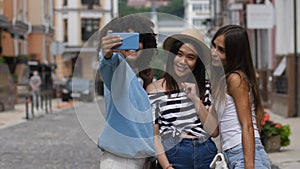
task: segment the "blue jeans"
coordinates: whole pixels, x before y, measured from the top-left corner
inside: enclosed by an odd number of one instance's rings
[[[229,168],[232,169],[243,169],[244,167],[244,156],[243,151],[242,144],[240,144],[236,146],[225,151],[224,154]],[[254,165],[255,169],[271,169],[271,167],[270,162],[262,144],[260,138],[255,138],[255,163]]]
[[[165,149],[165,152],[170,163],[176,169],[210,169],[210,167],[209,166],[214,157],[217,153],[217,148],[215,144],[210,138],[205,140],[202,140],[198,138],[177,138],[169,137],[168,139],[164,139],[162,142]],[[161,168],[160,164],[157,168]]]

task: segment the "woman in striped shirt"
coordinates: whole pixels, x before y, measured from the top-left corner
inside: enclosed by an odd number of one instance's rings
[[[155,117],[154,122],[154,131],[155,136],[154,140],[157,157],[159,163],[158,168],[169,169],[175,168],[178,169],[209,169],[209,165],[213,159],[217,152],[216,144],[210,138],[218,136],[217,119],[208,112],[211,102],[210,97],[210,85],[205,78],[205,67],[201,60],[202,58],[210,56],[210,51],[203,42],[203,37],[197,29],[188,29],[179,34],[173,35],[165,40],[163,46],[168,53],[168,60],[164,77],[148,85],[147,90],[152,107],[153,116]]]

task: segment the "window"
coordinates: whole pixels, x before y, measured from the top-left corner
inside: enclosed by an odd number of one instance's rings
[[[64,42],[68,42],[68,21],[66,18],[63,22],[65,23],[63,23],[64,25],[64,36],[63,34],[64,38]]]
[[[197,27],[202,26],[202,20],[200,19],[193,19],[193,25]]]
[[[4,6],[3,8],[4,4],[3,6],[3,0],[0,0],[0,15],[3,15],[3,10]]]
[[[100,1],[98,0],[94,0],[94,5],[98,5],[99,6],[100,5]]]
[[[81,0],[81,3],[84,5],[88,4],[89,0]]]
[[[82,5],[100,5],[99,1],[101,0],[81,0]]]
[[[81,22],[81,27],[82,41],[86,41],[87,40],[97,31],[98,31],[100,22],[100,19],[82,19]]]
[[[202,5],[200,4],[193,4],[193,11],[201,11],[202,9]]]
[[[210,4],[193,4],[192,9],[193,7],[193,11],[197,11],[206,12],[210,10],[209,5]]]
[[[67,4],[68,0],[64,0],[63,2],[63,6],[67,6],[68,4],[68,2]]]

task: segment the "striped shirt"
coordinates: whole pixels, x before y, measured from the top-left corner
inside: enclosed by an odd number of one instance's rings
[[[167,135],[171,135],[174,137],[179,135],[183,133],[193,136],[199,137],[208,135],[207,133],[203,128],[203,126],[197,114],[194,103],[189,99],[184,91],[178,90],[177,91],[167,92],[150,93],[149,96],[150,101],[154,120],[154,124],[159,124],[159,132],[161,136]],[[208,109],[211,104],[210,84],[206,80],[205,89],[205,93],[204,106]]]

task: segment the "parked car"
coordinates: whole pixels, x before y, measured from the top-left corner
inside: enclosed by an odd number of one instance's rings
[[[90,102],[94,100],[95,94],[95,86],[93,81],[87,79],[75,77],[71,78],[62,86],[62,101],[68,101],[71,99]]]

